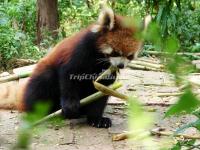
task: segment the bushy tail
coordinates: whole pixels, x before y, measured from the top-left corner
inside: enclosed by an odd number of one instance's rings
[[[29,79],[22,79],[19,81],[14,81],[0,84],[0,109],[17,110],[23,111],[23,105],[22,98],[24,90],[25,87],[28,80]]]

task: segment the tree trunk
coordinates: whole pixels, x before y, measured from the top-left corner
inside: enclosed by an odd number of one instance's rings
[[[37,0],[37,25],[36,23],[37,29],[37,44],[39,45],[41,41],[44,37],[47,32],[51,33],[52,36],[55,37],[57,36],[59,26],[58,15],[58,8],[57,4],[58,4],[57,0]]]

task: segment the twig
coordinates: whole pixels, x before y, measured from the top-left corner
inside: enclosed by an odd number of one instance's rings
[[[198,73],[194,72],[196,73],[192,73],[189,75],[200,75],[200,73]]]
[[[170,136],[179,137],[183,137],[185,139],[200,139],[200,136],[195,135],[197,136],[193,135],[181,134],[175,134],[174,132],[170,131],[160,131],[156,129],[157,130],[153,129],[155,130],[151,130],[150,132],[152,135],[165,136]]]
[[[170,131],[160,131],[156,129],[155,131],[155,129],[150,131],[149,132],[150,135],[165,136],[171,136],[178,137],[182,137],[186,139],[200,139],[200,136],[197,136],[196,134],[196,136],[184,134],[174,134],[174,132]],[[130,132],[126,132],[124,133],[113,135],[112,139],[113,141],[117,141],[124,140],[130,137],[132,137],[130,136],[134,133]]]
[[[163,71],[160,69],[154,68],[146,66],[138,65],[139,64],[134,64],[130,63],[129,65],[128,63],[128,67],[132,68],[133,69],[147,70],[158,71]]]
[[[198,145],[194,145],[187,149],[185,150],[191,150],[196,149],[194,148],[200,149],[200,144],[196,144]]]
[[[124,140],[129,138],[132,134],[131,132],[124,132],[126,133],[122,133],[114,135],[113,134],[112,140],[115,141],[119,141]]]
[[[164,84],[160,83],[139,83],[137,84],[133,84],[136,86],[137,85],[150,86],[174,86],[174,84],[170,83],[162,83]]]
[[[167,107],[173,104],[165,103],[152,103],[148,102],[143,104],[145,106],[158,106]]]
[[[80,101],[80,105],[82,106],[87,105],[87,104],[92,102],[105,95],[105,94],[99,91],[100,92],[97,92],[85,98],[84,98]],[[36,122],[31,126],[36,126],[47,121],[48,120],[52,118],[54,118],[61,115],[61,111],[62,113],[61,109],[51,114]],[[111,87],[112,90],[115,90],[121,87],[123,85],[120,83],[114,83]]]
[[[30,65],[28,64],[33,64],[37,63],[37,60],[27,59],[18,59],[14,60],[17,61],[15,63],[21,66]]]
[[[165,93],[156,93],[156,96],[160,97],[171,96],[179,96],[183,94],[183,92],[173,92],[167,93],[163,92]]]

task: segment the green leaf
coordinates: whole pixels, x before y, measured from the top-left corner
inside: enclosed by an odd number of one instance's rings
[[[180,69],[178,68],[184,64],[184,62],[183,58],[179,56],[175,56],[175,57],[170,58],[172,57],[170,57],[166,65],[167,65],[168,70],[172,73],[175,74],[181,74],[178,69]]]
[[[179,142],[172,148],[170,149],[172,150],[181,150],[181,146]]]
[[[170,107],[168,111],[166,112],[165,117],[167,117],[171,115],[180,114],[181,112],[185,112],[190,113],[196,108],[200,105],[200,101],[196,98],[190,89],[186,90],[184,94],[180,97],[177,103]]]
[[[143,122],[145,122],[149,119],[146,120],[146,115],[143,114],[145,113],[143,109],[137,101],[133,98],[132,97],[129,101],[129,125],[131,130],[136,130],[147,127],[145,125],[144,127],[142,126],[146,124]]]
[[[180,11],[181,9],[181,4],[180,0],[175,0],[175,2],[177,6],[179,9]]]
[[[191,146],[195,144],[196,140],[197,139],[193,139],[188,141],[187,140],[186,144]]]
[[[118,3],[125,4],[127,4],[131,1],[129,0],[117,0]]]
[[[166,39],[166,41],[164,51],[173,55],[174,54],[176,53],[179,48],[179,44],[177,43],[179,43],[177,39],[178,38],[172,37],[170,37]]]
[[[142,107],[140,103],[134,98],[130,98],[128,102],[129,102],[128,112],[128,121],[129,129],[132,133],[132,135],[131,135],[134,140],[137,140],[142,141],[148,138],[149,135],[147,134],[146,133],[147,130],[152,127],[153,123],[153,117],[154,117],[152,113],[145,112],[145,111]],[[153,144],[152,141],[151,144]]]
[[[23,116],[23,120],[26,121],[28,122],[26,123],[33,123],[38,120],[42,118],[48,114],[49,110],[51,105],[49,103],[45,103],[45,102],[43,103],[37,103],[34,107],[34,111],[26,114],[26,115]]]
[[[193,116],[194,115],[200,119],[200,108],[197,109],[192,112]]]
[[[167,22],[169,19],[170,14],[170,10],[169,6],[168,6],[165,4],[164,3],[162,7],[161,5],[162,12],[161,16],[158,17],[161,17],[159,21],[159,24],[161,28],[162,34],[165,38],[168,32],[168,29]],[[157,21],[158,23],[158,20]]]
[[[181,76],[185,76],[194,71],[195,71],[195,66],[190,63],[192,62],[189,62],[186,58],[176,55],[173,56],[167,53],[164,58],[167,60],[166,63],[166,67],[169,71],[175,75],[175,80],[177,85],[178,84],[182,82]]]
[[[162,4],[159,8],[158,15],[157,13],[156,19],[157,23],[160,23],[162,16],[164,8],[164,6]]]
[[[84,5],[84,1],[82,0],[73,0],[72,3],[74,5],[78,7],[79,7],[83,5]]]
[[[144,36],[145,40],[152,42],[152,45],[153,43],[156,47],[156,49],[161,50],[162,44],[161,40],[162,41],[160,28],[158,24],[154,22],[150,23],[150,24]]]

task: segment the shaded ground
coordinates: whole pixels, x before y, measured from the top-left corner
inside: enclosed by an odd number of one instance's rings
[[[111,117],[113,122],[113,126],[108,129],[99,129],[90,127],[85,124],[84,120],[72,122],[67,121],[60,127],[49,125],[44,131],[40,131],[38,134],[34,134],[33,139],[31,145],[31,149],[42,150],[52,150],[56,149],[59,150],[61,149],[72,150],[134,150],[143,149],[143,147],[137,143],[132,142],[128,140],[121,141],[117,142],[112,142],[112,135],[116,133],[120,133],[127,130],[127,120],[125,108],[123,101],[118,101],[117,98],[111,97],[107,108],[105,111],[105,115]],[[184,116],[180,118],[175,117],[167,119],[163,119],[164,114],[168,106],[164,106],[161,104],[170,104],[174,103],[177,98],[173,96],[160,97],[155,93],[162,92],[177,92],[178,88],[174,86],[173,82],[168,74],[163,72],[146,71],[138,70],[125,69],[122,70],[119,78],[124,84],[123,88],[120,89],[121,92],[127,94],[136,95],[141,102],[149,105],[145,106],[147,110],[155,110],[151,113],[155,113],[157,115],[157,119],[155,123],[155,127],[162,127],[172,131],[182,124],[190,121],[196,118],[190,116]],[[19,119],[20,114],[15,111],[4,111],[0,110],[0,150],[10,149],[11,145],[16,141],[16,133],[20,122]],[[186,133],[191,135],[199,133],[193,128],[191,128],[186,131]],[[159,142],[161,138],[155,137],[155,141]]]

